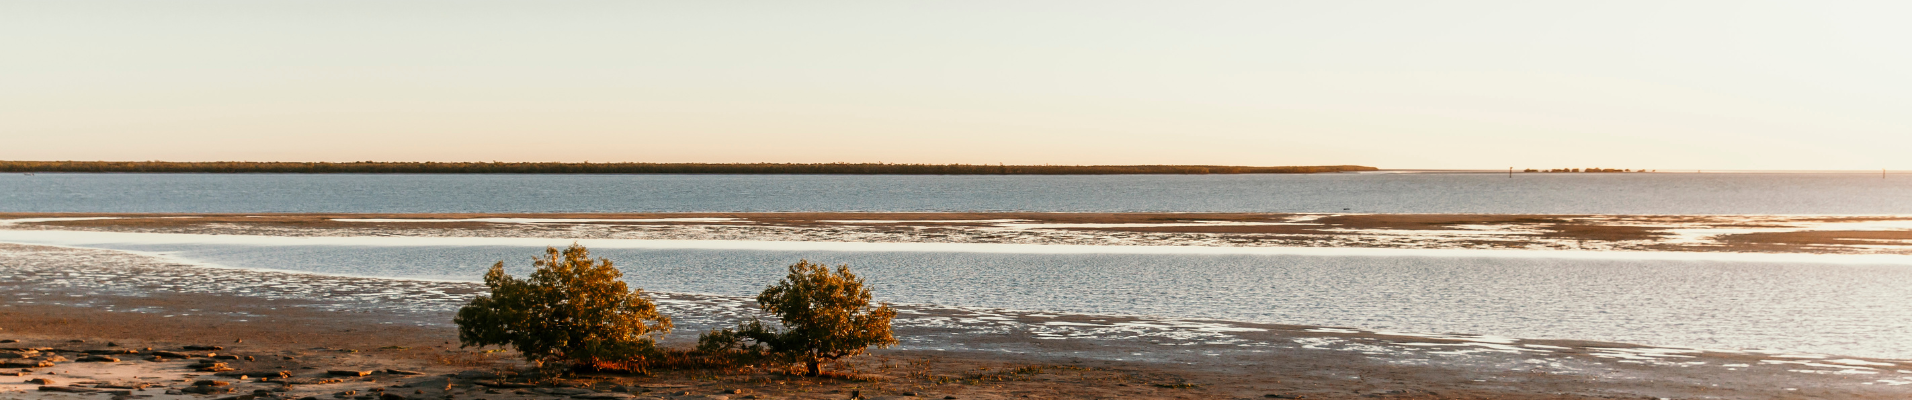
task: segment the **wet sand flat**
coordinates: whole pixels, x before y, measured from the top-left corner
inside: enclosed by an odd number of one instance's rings
[[[641,213],[619,214],[118,214],[0,213],[0,229],[313,236],[540,237],[695,240],[933,243],[998,243],[1124,246],[1329,247],[1423,249],[1484,249],[1857,254],[1912,254],[1912,216],[1710,215],[1529,215],[1183,213]]]
[[[920,398],[1259,398],[1272,395],[1306,398],[1901,398],[1912,393],[1912,362],[1835,356],[1650,347],[1616,343],[1369,331],[1342,328],[904,305],[896,323],[901,346],[837,366],[873,376],[865,381],[805,380],[758,371],[667,371],[654,376],[585,375],[572,382],[596,393],[620,393],[642,398],[709,398],[737,388],[760,398],[847,398],[852,390],[868,397],[920,394]],[[508,354],[456,348],[449,314],[481,288],[474,283],[371,279],[201,267],[133,253],[43,246],[0,245],[0,271],[11,278],[0,284],[0,337],[22,341],[20,347],[57,347],[68,359],[111,341],[123,348],[177,350],[186,345],[220,345],[253,361],[227,360],[238,371],[286,371],[294,383],[246,381],[236,391],[266,390],[277,398],[326,397],[349,390],[362,394],[378,389],[415,398],[564,398],[569,395],[482,387],[478,375],[516,365]],[[190,381],[220,377],[191,371],[187,360],[145,361],[143,356],[112,363],[65,362],[30,374],[99,387],[137,381],[159,385],[143,393],[164,397],[163,390],[190,388]],[[755,315],[745,298],[652,292],[663,311],[677,319],[679,330],[663,339],[667,346],[689,346],[698,332]],[[422,371],[425,375],[377,374],[329,382],[325,370]],[[63,392],[14,392],[0,396],[82,396]],[[32,385],[9,383],[0,390],[38,390]],[[235,395],[186,395],[182,398],[221,398]]]

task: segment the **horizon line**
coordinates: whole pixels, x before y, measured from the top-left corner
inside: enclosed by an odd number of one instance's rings
[[[803,163],[799,162],[660,162],[620,161],[616,162],[504,161],[159,161],[0,160],[0,172],[37,173],[371,173],[513,173],[654,174],[684,173],[699,174],[984,174],[1047,174],[1068,175],[1107,174],[1253,174],[1286,173],[1660,173],[1688,174],[1719,173],[1828,173],[1871,174],[1912,173],[1912,170],[1870,169],[1608,169],[1584,172],[1579,168],[1382,168],[1359,165],[1265,166],[1210,164],[1004,164],[852,162]],[[391,170],[395,167],[409,167],[413,170]],[[450,170],[446,169],[477,168],[481,170]]]
[[[658,163],[636,162],[613,163],[515,162],[387,162],[367,161],[345,162],[270,162],[234,161],[209,162],[119,161],[0,161],[0,172],[157,173],[416,173],[439,174],[803,174],[918,175],[1103,175],[1126,174],[1279,174],[1378,171],[1375,167],[1352,165],[1298,166],[1155,165],[1040,165],[837,163]]]

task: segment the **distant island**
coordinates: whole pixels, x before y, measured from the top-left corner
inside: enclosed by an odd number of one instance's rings
[[[1375,167],[1347,165],[1319,166],[1127,165],[1013,165],[945,164],[833,163],[568,163],[542,162],[175,162],[153,161],[122,162],[116,161],[0,161],[0,172],[166,173],[377,173],[444,174],[855,174],[878,175],[1100,175],[1123,174],[1284,174],[1377,171]]]

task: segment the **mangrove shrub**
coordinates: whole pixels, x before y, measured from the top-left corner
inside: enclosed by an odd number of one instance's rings
[[[757,298],[760,309],[777,317],[782,326],[781,331],[756,320],[741,323],[737,329],[714,330],[699,337],[699,351],[714,351],[741,348],[754,351],[766,351],[792,362],[804,363],[809,375],[821,375],[821,363],[862,353],[870,346],[889,347],[897,343],[891,332],[891,321],[897,312],[886,304],[872,306],[872,294],[863,281],[849,271],[847,265],[840,265],[833,271],[827,266],[805,260],[788,267],[788,275],[775,285],[767,287]]]
[[[475,298],[459,310],[455,318],[461,346],[509,345],[520,351],[527,360],[537,365],[557,361],[591,364],[606,361],[629,361],[655,350],[655,337],[667,333],[672,327],[671,319],[659,313],[654,304],[637,289],[629,288],[621,281],[622,273],[607,259],[592,260],[586,248],[574,244],[565,250],[547,248],[543,257],[533,261],[534,271],[523,281],[504,272],[502,261],[491,267],[484,280],[491,293]]]

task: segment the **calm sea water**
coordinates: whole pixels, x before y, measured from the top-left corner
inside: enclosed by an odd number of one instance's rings
[[[1494,174],[1373,173],[1369,174],[1257,175],[986,176],[728,175],[381,175],[209,174],[0,174],[0,212],[699,212],[850,211],[1281,212],[1461,213],[1676,214],[1912,214],[1912,177],[1854,174],[1515,174],[1513,178]]]
[[[1912,359],[1912,280],[1912,265],[1512,258],[1251,255],[1038,254],[974,252],[813,251],[598,248],[592,254],[613,259],[634,285],[648,290],[751,296],[783,275],[783,267],[801,259],[830,264],[846,263],[871,282],[882,301],[1086,313],[1165,316],[1442,333],[1489,334],[1524,338],[1563,338],[1726,349],[1759,349]],[[94,243],[90,247],[167,252],[177,257],[228,266],[356,275],[477,281],[490,264],[503,260],[520,277],[540,248],[521,246],[409,246],[253,245],[170,243]]]
[[[611,248],[595,252],[618,261],[636,285],[652,290],[748,296],[775,279],[782,267],[799,259],[851,264],[873,281],[885,301],[1074,312],[1169,316],[1413,331],[1618,341],[1659,345],[1767,349],[1912,359],[1912,270],[1909,266],[1780,262],[1264,255],[1036,254],[965,252],[819,251]],[[966,211],[1190,211],[1458,213],[1757,214],[1912,214],[1912,177],[1851,174],[1466,174],[1368,174],[1161,176],[408,175],[0,174],[0,212],[381,212]],[[65,244],[163,252],[219,265],[383,277],[476,280],[485,266],[502,259],[521,270],[537,248],[521,246],[427,246],[255,245],[134,241]],[[49,234],[18,231],[8,241],[43,242]]]

